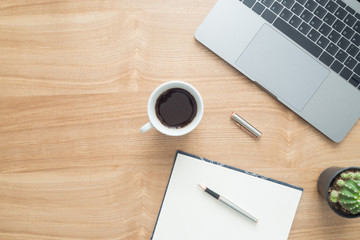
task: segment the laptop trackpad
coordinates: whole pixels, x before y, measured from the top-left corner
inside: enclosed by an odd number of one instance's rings
[[[320,86],[329,73],[329,70],[316,61],[305,52],[266,24],[264,24],[260,30],[241,55],[236,62],[240,69],[253,80],[259,83],[280,99],[284,100],[299,111],[301,111],[305,105]]]

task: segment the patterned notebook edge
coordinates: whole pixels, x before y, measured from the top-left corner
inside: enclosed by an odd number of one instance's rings
[[[188,156],[198,159],[198,160],[202,160],[209,163],[223,167],[240,172],[255,177],[265,180],[266,180],[285,186],[301,191],[303,191],[303,188],[277,180],[260,175],[241,169],[224,164],[214,161],[204,158],[179,150],[176,152],[175,159],[179,153]]]

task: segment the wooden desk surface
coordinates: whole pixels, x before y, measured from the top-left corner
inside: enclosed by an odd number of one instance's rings
[[[194,38],[194,32],[216,0],[193,1],[127,0],[100,1],[2,0],[0,4],[0,239],[150,239],[171,169],[175,152],[178,149],[303,187],[304,193],[292,227],[289,240],[315,239],[354,239],[360,235],[360,220],[348,220],[335,216],[317,192],[316,181],[321,171],[330,166],[345,166],[360,165],[360,122],[356,124],[345,140],[340,145],[332,142],[200,44]],[[154,130],[142,135],[138,129],[147,121],[146,105],[149,95],[160,83],[175,79],[187,81],[196,87],[202,95],[206,110],[201,123],[193,133],[180,137],[167,137]],[[258,142],[235,126],[229,116],[235,110],[264,133]]]

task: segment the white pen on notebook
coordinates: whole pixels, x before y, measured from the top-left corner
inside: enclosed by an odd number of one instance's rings
[[[259,222],[259,220],[239,207],[224,197],[216,193],[210,189],[199,184],[198,185],[199,187],[207,193],[213,197],[226,205],[234,210],[238,212],[249,219],[257,223]]]

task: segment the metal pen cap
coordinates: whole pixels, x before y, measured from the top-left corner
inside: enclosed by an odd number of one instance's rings
[[[262,133],[249,123],[234,112],[233,112],[231,117],[235,120],[237,126],[244,128],[245,130],[253,136],[257,138],[261,136],[262,134]]]

